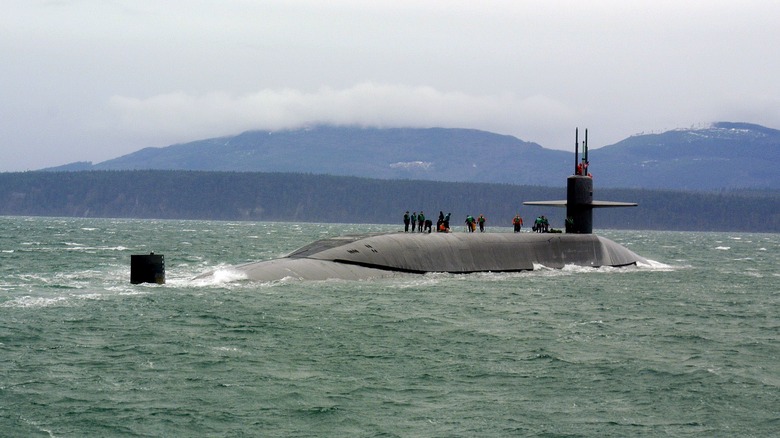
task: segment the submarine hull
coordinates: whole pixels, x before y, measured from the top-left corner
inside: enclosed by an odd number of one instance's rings
[[[422,274],[433,272],[459,273],[527,271],[540,267],[559,268],[569,265],[596,267],[607,266],[624,266],[648,262],[626,248],[606,238],[590,234],[524,233],[446,233],[414,234],[399,232],[391,233],[340,236],[321,240],[300,248],[284,258],[238,265],[235,269],[245,274],[249,280],[271,281],[289,278],[308,280],[342,279],[355,280],[386,277],[406,273]]]
[[[635,207],[636,203],[593,201],[593,180],[588,170],[589,166],[586,129],[582,162],[579,162],[578,133],[575,129],[575,174],[567,178],[567,200],[523,202],[527,205],[541,205],[567,208],[566,233],[384,233],[340,236],[317,241],[301,248],[281,259],[244,264],[235,268],[251,280],[271,281],[289,278],[312,280],[337,279],[357,280],[391,276],[401,273],[422,274],[432,272],[458,273],[531,271],[537,267],[562,268],[566,265],[597,267],[608,266],[617,267],[649,262],[630,250],[606,238],[592,234],[592,212],[594,208],[617,207]]]

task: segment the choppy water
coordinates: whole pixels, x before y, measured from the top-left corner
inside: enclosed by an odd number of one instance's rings
[[[398,229],[392,226],[36,218],[0,218],[0,436],[621,436],[771,436],[780,431],[780,235],[731,233],[603,232],[606,236],[657,262],[651,266],[617,269],[572,268],[508,274],[402,276],[398,278],[358,282],[333,281],[260,284],[244,281],[222,268],[221,280],[203,284],[191,279],[199,273],[231,264],[279,256],[318,238],[337,234]],[[167,285],[130,285],[129,254],[164,253]]]

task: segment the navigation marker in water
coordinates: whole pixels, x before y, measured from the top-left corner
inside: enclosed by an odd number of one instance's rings
[[[161,254],[154,254],[153,252],[147,255],[131,255],[131,284],[150,283],[165,284],[165,271],[164,256]]]

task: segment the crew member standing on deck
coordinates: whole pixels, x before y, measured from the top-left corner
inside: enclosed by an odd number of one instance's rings
[[[417,216],[416,212],[413,212],[411,216],[411,228],[412,232],[414,232],[416,228]]]
[[[522,218],[519,214],[515,214],[517,215],[513,218],[513,224],[514,232],[517,233],[521,231],[521,226],[522,228],[523,222]]]
[[[410,216],[408,211],[406,211],[403,217],[404,225],[405,226],[404,231],[407,232],[409,231],[410,220]]]
[[[475,226],[475,220],[472,215],[467,215],[465,222],[466,223],[467,231],[471,233],[472,232],[474,232]]]

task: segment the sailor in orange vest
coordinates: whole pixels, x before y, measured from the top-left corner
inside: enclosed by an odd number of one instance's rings
[[[522,218],[518,213],[513,219],[512,224],[513,222],[514,232],[516,233],[521,231],[521,226],[522,228],[523,222]]]

